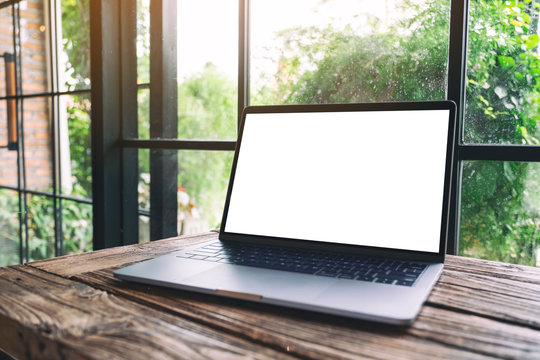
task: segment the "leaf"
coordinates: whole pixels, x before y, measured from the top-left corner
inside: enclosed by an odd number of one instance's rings
[[[514,67],[515,67],[516,64],[514,59],[510,57],[502,55],[501,55],[499,56],[498,57],[498,61],[502,68],[503,67],[504,69],[508,69]]]
[[[536,34],[530,34],[532,35],[528,36],[526,43],[527,50],[531,50],[537,46],[540,40],[539,36]]]
[[[503,169],[505,178],[510,182],[514,182],[516,179],[517,178],[512,168],[512,166],[510,162],[504,162],[503,165]]]

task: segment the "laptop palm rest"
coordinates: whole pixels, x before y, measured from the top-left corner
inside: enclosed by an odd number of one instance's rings
[[[221,264],[211,269],[181,281],[182,284],[213,289],[219,294],[223,295],[249,299],[249,295],[262,298],[275,297],[289,301],[296,301],[310,299],[314,299],[318,297],[337,281],[331,278],[309,276],[304,274],[286,272],[266,269],[224,264]]]

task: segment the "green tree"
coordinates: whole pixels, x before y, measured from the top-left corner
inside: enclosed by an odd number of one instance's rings
[[[63,41],[63,48],[68,57],[68,67],[65,72],[72,78],[65,84],[71,90],[83,87],[87,88],[90,83],[90,27],[89,0],[62,0],[61,2]]]
[[[535,1],[473,1],[471,5],[471,23],[468,58],[467,89],[467,99],[464,141],[470,143],[487,143],[538,144],[538,124],[540,111],[540,60],[537,50],[538,42],[537,23],[539,3]],[[460,254],[492,258],[509,262],[518,262],[534,265],[536,250],[540,241],[540,223],[538,208],[531,209],[524,206],[526,185],[530,176],[530,165],[526,163],[506,162],[467,162],[463,169],[463,180],[460,235],[461,239]]]

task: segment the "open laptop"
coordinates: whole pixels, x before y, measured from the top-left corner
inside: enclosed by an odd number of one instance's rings
[[[243,114],[219,236],[217,240],[119,269],[113,273],[121,279],[326,313],[395,324],[411,324],[441,273],[445,256],[456,105],[451,101],[427,102],[247,107]]]

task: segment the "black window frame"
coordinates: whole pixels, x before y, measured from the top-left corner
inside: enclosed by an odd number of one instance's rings
[[[137,149],[149,149],[157,154],[161,152],[184,150],[231,151],[235,148],[235,141],[182,140],[174,138],[174,134],[156,133],[161,139],[137,139],[136,123],[137,89],[142,87],[133,82],[136,78],[135,47],[134,2],[127,0],[110,1],[100,0],[91,2],[92,32],[92,90],[93,122],[94,210],[94,249],[138,242],[137,185]],[[447,253],[458,254],[461,175],[464,161],[517,161],[540,162],[540,146],[506,145],[480,145],[463,143],[463,127],[468,35],[468,0],[452,0],[450,11],[450,25],[447,99],[452,100],[457,104],[458,128],[455,139],[454,163],[452,176],[451,209]],[[176,85],[176,61],[165,50],[166,33],[176,35],[176,25],[166,10],[176,0],[151,0],[151,28],[159,30],[159,36],[152,35],[151,54],[151,91],[161,94]],[[238,105],[238,120],[244,107],[249,104],[249,0],[239,0]],[[152,214],[165,214],[171,205],[164,202],[166,195],[162,193],[151,204],[151,240],[176,235],[170,228],[171,217],[168,225]],[[167,115],[155,109],[168,107],[159,96],[151,96],[151,123],[158,127],[163,125]],[[172,177],[159,167],[151,173],[152,182],[156,188],[171,188],[167,181]],[[156,39],[161,39],[161,43],[155,44]],[[106,40],[102,35],[107,34]]]

